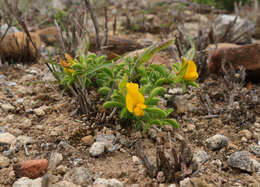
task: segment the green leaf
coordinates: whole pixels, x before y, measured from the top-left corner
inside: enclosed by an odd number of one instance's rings
[[[127,77],[128,79],[127,74],[125,74],[123,78],[120,82],[118,86],[118,88],[120,92],[120,93],[124,95],[125,94],[125,90],[127,82]]]
[[[93,73],[95,73],[95,72],[100,70],[106,67],[112,66],[112,64],[102,64],[100,65],[99,65],[94,68],[90,70],[85,73],[84,72],[84,76],[87,76]]]
[[[162,86],[163,85],[171,82],[169,79],[165,78],[161,78],[159,79],[155,82],[155,86]]]
[[[111,89],[111,88],[106,87],[103,87],[99,88],[97,92],[98,92],[98,94],[105,96],[107,96]]]
[[[126,107],[125,107],[121,110],[120,115],[121,120],[122,119],[127,117],[127,115],[128,111]]]
[[[104,103],[103,106],[105,109],[108,108],[116,107],[119,108],[123,108],[125,105],[122,103],[114,101],[108,101]]]
[[[144,110],[147,111],[149,113],[151,114],[149,115],[157,116],[159,118],[163,118],[167,117],[167,113],[163,110],[159,108],[154,106],[155,107],[148,107]]]
[[[173,127],[179,128],[179,124],[176,120],[172,119],[163,119],[162,122],[167,124],[170,125],[175,126]]]
[[[192,81],[188,81],[190,82],[188,84],[194,87],[199,87],[199,86],[196,82]]]
[[[143,128],[142,132],[145,133],[148,129],[148,127],[149,129],[152,124],[148,123],[146,123]]]
[[[96,57],[95,62],[99,64],[105,61],[106,57],[107,56],[101,56],[97,58]]]
[[[106,67],[103,69],[104,73],[105,73],[111,78],[113,78],[113,73],[111,69]]]
[[[157,105],[160,100],[158,97],[155,97],[151,99],[150,98],[149,103],[145,103],[145,104],[152,105]]]
[[[155,88],[151,91],[151,92],[149,96],[146,100],[145,103],[149,105],[153,97],[160,95],[163,95],[165,93],[166,89],[162,87],[157,87]]]

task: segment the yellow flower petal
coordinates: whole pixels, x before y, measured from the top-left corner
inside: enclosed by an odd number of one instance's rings
[[[134,110],[134,99],[128,94],[127,93],[126,100],[126,105],[129,112],[133,112]]]
[[[197,67],[195,63],[193,62],[195,61],[189,60],[187,63],[187,67],[184,77],[184,79],[191,80],[196,80],[198,78]]]
[[[144,115],[143,109],[146,108],[146,105],[144,105],[144,100],[145,102],[144,96],[139,92],[138,87],[139,87],[138,84],[134,83],[127,83],[126,86],[127,90],[126,101],[126,105],[129,112],[133,113],[137,116],[141,116]]]

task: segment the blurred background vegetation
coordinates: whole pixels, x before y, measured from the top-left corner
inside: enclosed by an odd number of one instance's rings
[[[225,9],[229,11],[233,11],[234,9],[234,4],[235,2],[239,3],[240,1],[243,5],[245,4],[249,4],[253,3],[253,0],[194,0],[192,1],[200,4],[206,4],[214,6],[217,8],[221,8]],[[260,2],[260,0],[257,1]]]

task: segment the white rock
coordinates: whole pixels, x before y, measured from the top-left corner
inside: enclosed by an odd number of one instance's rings
[[[19,179],[11,186],[14,187],[41,187],[42,183],[42,178],[32,179],[26,178],[28,177],[24,177]]]
[[[119,181],[115,179],[109,179],[97,178],[93,184],[93,187],[98,187],[102,185],[102,187],[123,187],[124,185]]]
[[[16,137],[9,133],[3,133],[1,134],[0,135],[0,145],[1,143],[4,144],[14,144],[16,140]]]
[[[96,157],[94,156],[98,156],[104,153],[105,151],[106,143],[104,142],[96,142],[93,144],[92,145],[89,150],[90,155]]]

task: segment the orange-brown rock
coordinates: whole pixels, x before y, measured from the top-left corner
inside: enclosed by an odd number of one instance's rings
[[[106,49],[107,53],[108,59],[112,59],[122,55],[128,52],[137,50],[138,49],[142,49],[143,47],[142,45],[135,41],[131,39],[129,39],[113,36],[108,36],[107,47]],[[93,52],[97,52],[99,50],[97,47],[96,41],[96,37],[91,37],[90,40],[90,47],[89,51]],[[103,38],[101,35],[101,40],[102,42]]]
[[[48,160],[44,159],[40,159],[38,160],[33,160],[23,161],[16,164],[13,167],[16,177],[27,177],[31,179],[34,179],[40,177],[46,173],[47,172],[48,164]]]
[[[260,44],[248,44],[250,45],[245,45],[233,47],[226,47],[214,50],[211,55],[209,59],[208,66],[209,71],[212,73],[217,73],[221,71],[221,65],[223,62],[230,63],[236,68],[240,66],[242,66],[246,69],[247,73],[249,79],[253,79],[253,81],[259,81],[260,79]]]
[[[8,61],[9,63],[16,62],[31,62],[36,60],[39,55],[38,51],[39,51],[41,43],[41,41],[39,35],[35,33],[30,33],[32,39],[37,49],[33,46],[31,42],[27,36],[24,32],[14,32],[16,33],[9,34],[5,36],[0,44],[0,56],[3,62],[4,61]]]

